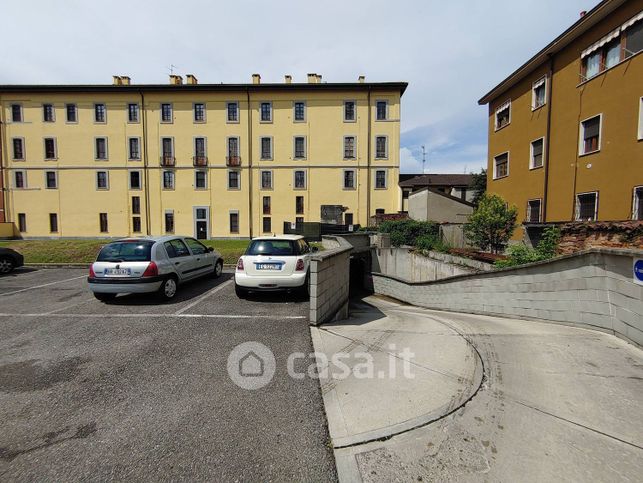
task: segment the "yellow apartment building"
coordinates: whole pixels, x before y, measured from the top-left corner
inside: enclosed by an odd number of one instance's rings
[[[482,98],[478,104],[489,105],[488,191],[499,195],[519,209],[519,220],[528,229],[546,223],[582,220],[618,221],[643,219],[643,0],[604,0],[589,12],[583,12],[580,19]],[[520,238],[523,230],[517,230],[514,238]]]
[[[282,83],[263,83],[256,73],[249,84],[199,84],[195,76],[170,76],[169,85],[135,85],[127,76],[115,76],[111,85],[0,85],[3,200],[5,217],[23,237],[112,237],[174,233],[206,238],[221,237],[241,238],[282,232],[284,223],[316,221],[366,225],[373,214],[398,211],[401,197],[398,185],[401,101],[407,83],[367,83],[362,76],[355,83],[325,83],[319,74],[309,74],[306,83],[294,83],[289,75]]]

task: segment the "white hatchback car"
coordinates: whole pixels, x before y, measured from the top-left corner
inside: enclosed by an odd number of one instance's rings
[[[281,235],[269,237],[257,237],[252,240],[245,253],[238,261],[234,277],[236,294],[241,298],[245,297],[249,291],[276,291],[280,290],[308,292],[309,282],[309,263],[311,254],[317,251],[317,247],[310,247],[303,237],[298,235]]]

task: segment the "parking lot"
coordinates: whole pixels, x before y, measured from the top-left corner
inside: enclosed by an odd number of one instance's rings
[[[310,378],[294,379],[288,376],[285,359],[293,352],[313,352],[307,320],[309,302],[293,295],[275,294],[240,300],[236,297],[230,272],[217,279],[202,279],[183,286],[174,300],[161,304],[152,296],[121,296],[108,306],[94,299],[86,285],[86,270],[70,269],[20,270],[0,278],[0,480],[174,479],[206,480],[326,480],[336,478],[318,381]],[[245,390],[232,383],[227,370],[228,355],[235,346],[246,341],[259,341],[271,349],[276,359],[276,371],[271,383],[259,390]]]

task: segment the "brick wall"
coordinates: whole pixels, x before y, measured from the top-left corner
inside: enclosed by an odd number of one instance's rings
[[[627,221],[625,222],[598,222],[570,223],[561,226],[561,241],[559,245],[559,252],[562,254],[569,254],[593,248],[628,248],[643,249],[643,221]]]

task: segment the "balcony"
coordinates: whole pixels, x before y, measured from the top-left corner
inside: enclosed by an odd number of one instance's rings
[[[208,157],[206,156],[193,156],[193,165],[196,167],[204,167],[208,165]]]
[[[161,166],[167,166],[167,167],[171,166],[175,166],[175,157],[171,155],[161,155],[160,160]]]
[[[241,165],[241,157],[239,156],[227,156],[226,159],[226,165],[230,167],[239,166]]]

